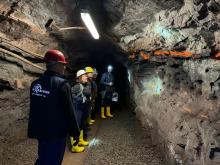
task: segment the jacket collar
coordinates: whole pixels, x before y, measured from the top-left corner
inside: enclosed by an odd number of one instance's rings
[[[53,71],[45,71],[44,74],[46,76],[55,76],[59,77],[64,78],[65,76]]]

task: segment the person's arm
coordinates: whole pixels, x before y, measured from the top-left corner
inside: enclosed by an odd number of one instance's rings
[[[91,85],[93,85],[91,83],[87,83],[87,84],[83,86],[83,95],[87,97],[91,97],[92,91]]]
[[[94,99],[96,99],[98,95],[98,90],[96,82],[94,80],[93,84],[94,88]]]
[[[113,86],[115,82],[113,74],[111,74],[112,78],[112,80]]]
[[[80,134],[80,132],[76,117],[75,110],[74,106],[71,92],[71,88],[68,82],[64,82],[66,83],[62,84],[61,89],[60,87],[61,99],[63,108],[67,122],[68,126],[68,130],[71,137],[78,138]]]
[[[89,83],[85,84],[83,84],[83,92],[82,90],[83,95],[86,99],[87,102],[90,102],[91,100],[91,84]]]
[[[80,84],[77,84],[73,86],[71,90],[73,98],[73,100],[78,101],[82,101],[83,99],[81,95],[81,89],[82,91]]]
[[[80,84],[77,84],[73,86],[71,90],[73,95],[78,95],[76,94],[80,93],[81,87],[80,89]]]
[[[112,89],[112,91],[115,91],[115,87],[114,84],[115,86],[114,81],[114,77],[112,73],[111,74],[111,85],[110,85]]]

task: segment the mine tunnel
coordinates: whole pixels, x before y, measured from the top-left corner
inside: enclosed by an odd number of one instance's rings
[[[38,141],[27,136],[30,107],[30,89],[31,83],[43,75],[46,69],[44,58],[45,53],[49,50],[60,50],[68,61],[65,72],[65,78],[72,88],[75,84],[77,71],[89,66],[97,69],[98,73],[97,81],[98,89],[102,74],[106,72],[108,64],[113,66],[113,74],[115,81],[115,90],[118,94],[118,103],[112,103],[111,111],[114,117],[105,119],[100,118],[101,108],[101,102],[100,93],[97,101],[95,123],[87,128],[87,138],[89,144],[82,153],[72,153],[70,148],[69,136],[66,137],[66,147],[62,165],[77,164],[93,165],[122,164],[156,165],[160,164],[175,165],[220,165],[220,114],[219,110],[220,74],[220,0],[214,0],[75,0],[53,0],[49,1],[37,0],[32,1],[22,0],[5,0],[0,2],[0,138],[0,164],[5,165],[15,164],[19,165],[34,164],[38,156]],[[89,13],[100,37],[93,36],[81,16],[82,12]],[[46,165],[54,165],[50,163]]]

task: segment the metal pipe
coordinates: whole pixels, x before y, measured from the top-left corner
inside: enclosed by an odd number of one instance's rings
[[[65,28],[59,28],[59,31],[70,30],[74,29],[77,30],[83,30],[87,28],[83,27],[67,27]]]

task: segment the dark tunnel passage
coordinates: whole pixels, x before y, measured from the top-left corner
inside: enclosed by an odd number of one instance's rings
[[[98,72],[97,83],[99,84],[101,77],[101,75],[107,71],[107,66],[112,64],[113,68],[113,73],[115,81],[115,91],[118,92],[119,96],[119,106],[126,105],[129,100],[129,89],[128,74],[126,66],[127,59],[125,58],[126,54],[116,46],[113,42],[106,39],[101,38],[103,39],[97,41],[93,40],[89,36],[86,40],[82,41],[68,41],[68,43],[65,43],[69,53],[71,50],[71,56],[69,56],[70,65],[74,70],[75,71],[70,74],[69,79],[73,79],[77,70],[85,68],[86,66],[90,66],[96,68]]]
[[[84,26],[82,21],[80,17],[80,10],[84,9],[90,12],[95,25],[100,35],[100,40],[94,40],[88,30],[69,31],[62,33],[51,32],[50,35],[56,38],[61,41],[60,46],[64,48],[68,55],[69,64],[73,70],[68,78],[71,79],[74,77],[77,70],[84,68],[87,66],[91,66],[97,69],[98,73],[97,82],[99,82],[102,74],[107,70],[107,65],[112,65],[114,68],[113,73],[115,77],[115,85],[116,90],[119,94],[120,104],[122,105],[126,105],[126,102],[129,102],[129,89],[128,74],[126,66],[127,60],[127,56],[126,52],[121,49],[115,42],[117,40],[116,38],[112,39],[112,35],[111,30],[112,26],[120,20],[121,15],[117,15],[114,20],[110,19],[106,10],[104,6],[103,0],[96,0],[92,1],[88,0],[77,0],[75,3],[76,8],[74,12],[75,17],[71,18],[75,25]]]

